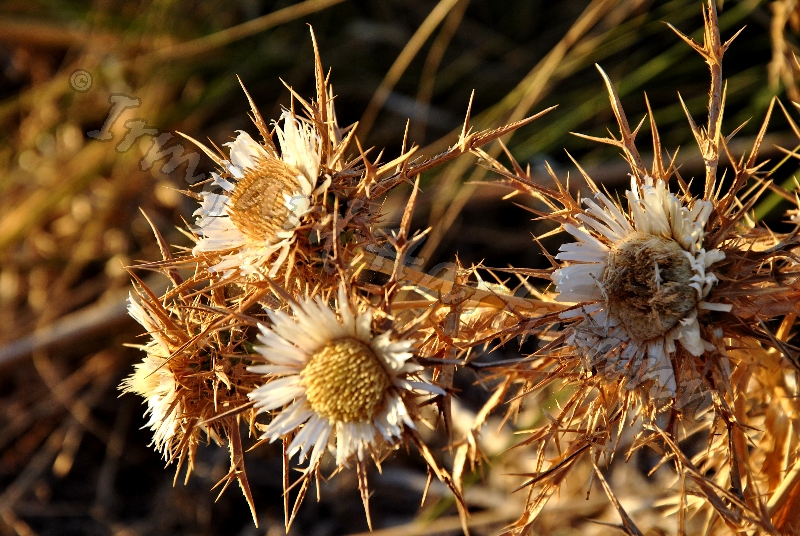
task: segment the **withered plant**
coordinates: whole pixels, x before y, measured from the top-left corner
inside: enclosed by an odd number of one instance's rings
[[[196,444],[203,438],[230,448],[231,470],[220,484],[239,483],[256,517],[244,464],[241,420],[256,443],[279,442],[283,445],[285,522],[288,529],[312,483],[333,475],[321,473],[329,452],[334,474],[355,465],[359,490],[370,527],[368,467],[403,445],[424,458],[430,478],[443,481],[455,497],[465,532],[470,521],[463,494],[467,473],[487,457],[479,443],[484,426],[495,409],[511,421],[540,392],[558,393],[559,407],[529,431],[514,452],[535,453],[535,471],[525,474],[526,510],[507,532],[530,533],[542,509],[570,476],[588,470],[587,494],[597,482],[618,512],[626,533],[642,534],[617,497],[604,470],[617,458],[652,448],[673,471],[674,485],[659,498],[666,512],[676,512],[678,531],[790,533],[800,531],[800,471],[798,463],[798,351],[789,343],[800,297],[797,230],[776,234],[755,219],[752,210],[765,192],[776,192],[797,204],[793,196],[771,182],[759,157],[772,106],[748,155],[732,155],[722,125],[725,100],[722,59],[736,35],[722,42],[714,2],[707,3],[703,44],[675,31],[710,66],[711,82],[707,124],[699,126],[683,105],[706,169],[702,181],[686,178],[661,145],[655,118],[649,113],[654,159],[647,166],[634,144],[645,119],[632,130],[614,86],[601,68],[620,135],[585,138],[618,148],[630,167],[630,187],[621,195],[603,189],[573,160],[591,193],[584,199],[548,167],[554,184],[542,185],[507,152],[508,166],[481,148],[549,111],[493,130],[472,132],[469,109],[459,138],[443,153],[423,160],[405,137],[398,157],[388,162],[359,144],[357,126],[339,127],[334,108],[335,97],[314,42],[317,92],[311,101],[295,93],[277,122],[267,123],[248,94],[258,139],[243,131],[222,148],[194,141],[219,167],[201,191],[186,192],[201,203],[187,232],[196,246],[174,256],[156,230],[164,259],[135,267],[163,272],[171,286],[159,297],[138,278],[129,311],[149,332],[145,359],[122,387],[145,397],[155,446],[170,461],[191,471]],[[519,194],[532,197],[536,218],[556,224],[550,235],[566,231],[576,241],[562,245],[547,269],[464,267],[430,274],[407,260],[426,232],[411,232],[420,174],[467,153],[475,154]],[[457,367],[472,368],[492,392],[470,425],[454,422],[454,373]],[[413,185],[398,231],[385,231],[381,200],[401,183]],[[500,345],[512,349],[517,340],[538,340],[540,348],[529,356],[478,364],[475,357]],[[421,426],[439,427],[453,456],[449,470],[420,433]],[[694,455],[682,447],[688,440],[703,445]],[[518,279],[513,286],[499,274]],[[290,469],[299,460],[299,477]]]

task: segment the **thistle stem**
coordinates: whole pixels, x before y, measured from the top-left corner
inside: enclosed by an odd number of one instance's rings
[[[444,279],[453,272],[444,268],[446,272],[444,277],[430,273],[426,273],[409,266],[401,266],[398,272],[398,280],[407,282],[433,293],[438,293],[442,296],[456,294],[460,295],[462,305],[466,307],[486,307],[500,309],[507,308],[522,313],[536,313],[556,312],[566,309],[569,305],[560,303],[531,298],[526,298],[457,284],[453,280]],[[394,261],[367,251],[360,251],[359,256],[354,260],[354,265],[361,266],[365,269],[391,275],[394,269]]]

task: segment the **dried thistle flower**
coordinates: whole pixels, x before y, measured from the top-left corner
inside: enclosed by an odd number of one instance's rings
[[[152,444],[160,451],[166,460],[171,461],[175,447],[180,443],[186,430],[182,428],[184,409],[180,400],[176,398],[178,391],[178,385],[174,374],[168,363],[170,356],[170,345],[158,329],[159,320],[145,309],[137,299],[129,294],[128,313],[146,329],[154,339],[141,347],[146,354],[142,361],[134,366],[134,373],[124,379],[120,387],[122,391],[136,394],[144,398],[147,405],[145,416],[149,416],[145,426],[151,429],[154,433]]]
[[[355,125],[339,128],[334,107],[334,94],[324,73],[312,31],[315,55],[316,99],[308,101],[289,89],[299,106],[285,110],[272,133],[248,93],[252,117],[262,139],[260,144],[241,130],[234,141],[226,144],[230,155],[219,154],[190,137],[220,167],[208,183],[215,192],[189,193],[200,200],[194,238],[196,242],[191,255],[174,260],[173,266],[197,264],[206,279],[233,281],[244,288],[243,301],[255,290],[253,283],[270,279],[283,281],[283,286],[290,294],[299,296],[307,293],[309,284],[320,285],[319,292],[335,292],[339,285],[338,268],[348,273],[365,269],[392,273],[402,266],[398,264],[387,270],[375,252],[401,246],[380,227],[384,224],[380,198],[399,185],[410,182],[420,174],[477,149],[509,132],[528,124],[551,109],[497,129],[473,132],[469,123],[469,109],[458,143],[431,158],[411,160],[418,148],[404,140],[400,155],[392,161],[381,163],[382,152],[371,162],[355,136]],[[356,142],[357,154],[348,155],[352,140]]]
[[[316,189],[320,164],[319,136],[312,124],[288,111],[282,114],[283,127],[275,125],[280,150],[279,154],[271,139],[265,138],[263,145],[255,142],[249,134],[241,130],[234,141],[226,144],[230,152],[229,160],[222,161],[222,174],[212,173],[213,184],[220,187],[224,193],[201,192],[202,204],[195,213],[197,229],[201,236],[193,250],[194,254],[218,252],[222,258],[209,269],[229,275],[239,272],[243,275],[262,274],[273,278],[287,258],[295,230],[311,207],[313,194]]]
[[[599,469],[601,463],[610,464],[621,449],[628,458],[637,450],[650,445],[675,469],[676,484],[662,499],[674,506],[680,533],[686,533],[689,514],[704,511],[706,533],[754,531],[773,534],[797,528],[798,495],[789,491],[800,479],[800,471],[793,471],[798,445],[786,437],[798,412],[796,350],[786,343],[797,316],[799,232],[777,234],[753,221],[748,213],[768,186],[788,199],[793,197],[762,178],[757,157],[772,112],[771,106],[748,156],[730,160],[730,175],[716,176],[730,137],[722,134],[724,95],[721,60],[732,40],[720,41],[715,2],[707,2],[703,45],[676,31],[710,65],[711,79],[708,124],[702,129],[686,114],[706,166],[702,196],[696,199],[672,162],[665,164],[656,122],[650,112],[654,157],[651,169],[646,168],[634,142],[640,126],[631,130],[616,91],[601,68],[621,135],[607,138],[583,137],[618,148],[631,167],[631,188],[626,192],[627,208],[600,189],[573,159],[595,197],[581,202],[548,169],[557,186],[551,189],[538,184],[514,161],[510,170],[484,153],[485,161],[519,190],[531,195],[548,208],[535,212],[579,240],[563,245],[550,270],[511,270],[519,275],[542,277],[554,282],[558,294],[550,297],[575,304],[563,312],[521,317],[516,325],[498,330],[496,337],[504,341],[516,335],[540,334],[544,346],[523,363],[494,371],[508,376],[498,393],[520,383],[526,393],[568,387],[559,411],[519,446],[536,446],[537,468],[524,485],[532,487],[526,512],[508,531],[524,534],[569,473],[582,465],[599,482],[619,514],[626,533],[641,534]],[[706,447],[690,458],[678,444],[689,437],[706,441]],[[634,427],[633,438],[626,439],[628,427]],[[669,183],[680,193],[670,193]]]
[[[393,443],[403,436],[404,427],[414,428],[414,411],[409,408],[415,392],[445,395],[443,390],[427,382],[408,379],[408,375],[420,372],[421,367],[409,361],[413,355],[414,339],[393,339],[391,330],[372,336],[373,313],[370,309],[358,313],[342,285],[338,293],[337,316],[320,298],[303,300],[293,306],[294,318],[280,311],[269,311],[272,328],[261,326],[260,345],[256,349],[269,364],[250,367],[249,371],[268,375],[270,381],[249,394],[260,412],[283,408],[266,428],[262,439],[273,441],[296,432],[288,448],[289,457],[299,452],[301,461],[309,454],[308,471],[315,472],[330,440],[335,438],[336,465],[343,466],[354,456],[361,462],[382,443]]]
[[[169,307],[160,303],[143,285],[136,296],[130,295],[128,311],[147,331],[152,340],[139,348],[147,352],[142,362],[134,366],[134,373],[122,381],[120,390],[143,396],[147,405],[148,427],[154,432],[153,445],[161,452],[168,464],[177,461],[175,481],[186,462],[186,481],[192,474],[197,447],[204,437],[219,446],[227,445],[230,449],[231,471],[220,482],[225,490],[233,479],[239,482],[255,520],[255,508],[244,469],[238,414],[243,411],[230,411],[247,406],[247,395],[258,376],[247,371],[247,354],[242,352],[243,332],[236,328],[222,332],[210,328],[227,316],[202,307],[208,297],[200,293],[191,300],[179,294]]]
[[[711,201],[691,200],[688,207],[667,190],[665,181],[646,176],[642,182],[632,178],[631,189],[626,192],[629,209],[628,214],[601,192],[594,194],[601,204],[585,198],[588,209],[574,216],[584,225],[563,224],[563,229],[580,240],[562,245],[556,259],[571,262],[568,266],[555,270],[552,275],[559,301],[581,302],[587,305],[562,313],[562,318],[582,318],[568,340],[582,354],[588,370],[597,369],[612,377],[622,375],[636,383],[653,380],[657,386],[650,395],[658,398],[661,393],[672,398],[678,393],[670,356],[676,352],[675,340],[693,357],[716,348],[701,338],[698,314],[709,310],[730,311],[733,305],[703,301],[719,279],[708,269],[726,256],[718,248],[707,251],[702,247],[706,224],[713,208]]]
[[[249,394],[259,412],[272,411],[272,421],[263,428],[262,440],[283,440],[287,459],[298,453],[301,463],[308,458],[308,466],[303,470],[301,491],[287,525],[291,522],[303,497],[309,480],[319,474],[322,455],[329,449],[334,452],[337,471],[354,460],[358,469],[359,485],[368,522],[371,526],[368,498],[366,462],[370,456],[379,465],[384,447],[391,447],[401,440],[419,441],[415,431],[419,416],[415,397],[426,394],[446,395],[442,389],[417,377],[422,367],[412,362],[416,341],[407,334],[400,336],[388,329],[384,321],[381,333],[373,334],[373,311],[369,305],[360,309],[342,284],[338,290],[337,308],[333,311],[320,297],[303,299],[292,304],[294,317],[280,311],[268,311],[272,327],[261,326],[257,350],[268,364],[251,366],[249,371],[265,375],[266,382]],[[433,472],[446,481],[445,475],[427,454]],[[426,453],[424,445],[417,443],[421,450]]]

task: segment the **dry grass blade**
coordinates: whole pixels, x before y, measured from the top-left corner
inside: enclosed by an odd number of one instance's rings
[[[558,43],[525,77],[506,97],[491,110],[480,117],[481,121],[494,122],[505,118],[512,123],[526,116],[542,96],[548,83],[559,65],[600,19],[614,9],[616,3],[605,0],[593,0]],[[468,168],[467,164],[455,167],[438,186],[438,200],[432,209],[429,224],[434,230],[420,253],[422,257],[429,258],[439,245],[472,194],[472,186],[459,186]],[[467,183],[480,181],[485,171],[478,169],[471,174]],[[494,149],[489,153],[494,159],[500,154],[501,148]],[[445,142],[441,140],[437,145]]]
[[[419,117],[412,131],[412,138],[420,141],[424,139],[427,125],[427,119],[433,95],[436,75],[444,56],[462,21],[470,2],[469,0],[460,0],[452,9],[446,18],[439,32],[430,49],[424,63],[416,96],[416,109],[415,116]]]
[[[359,123],[361,136],[366,140],[371,130],[379,113],[390,93],[425,43],[439,25],[461,0],[440,0],[406,44],[384,77],[380,85],[375,91],[371,100],[364,112]]]
[[[293,20],[301,18],[340,3],[345,0],[306,0],[293,5],[289,6],[233,27],[199,38],[183,43],[176,44],[157,50],[141,59],[146,62],[153,61],[163,62],[183,59],[202,54]]]

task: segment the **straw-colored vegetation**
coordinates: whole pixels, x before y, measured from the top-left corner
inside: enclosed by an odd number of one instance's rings
[[[800,9],[789,0],[702,5],[696,1],[478,2],[443,0],[427,3],[309,0],[293,3],[5,3],[0,21],[0,390],[0,534],[347,534],[371,530],[376,534],[701,534],[795,534],[800,532],[800,460],[797,332],[799,203],[794,193],[800,148],[796,49]]]

